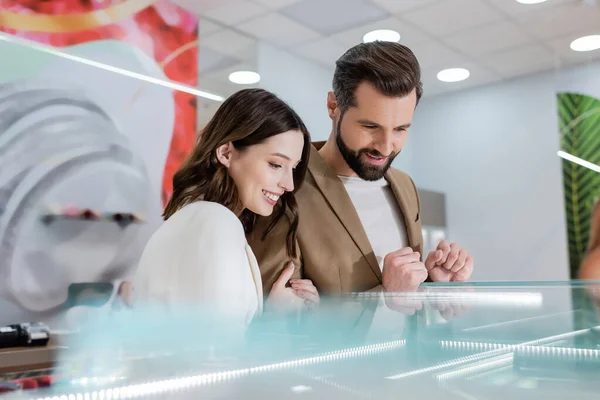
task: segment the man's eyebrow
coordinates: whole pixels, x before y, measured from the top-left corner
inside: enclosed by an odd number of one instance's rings
[[[367,125],[371,125],[375,126],[380,127],[381,125],[375,122],[368,120],[360,120],[358,121],[360,124]],[[395,128],[396,130],[401,129],[408,129],[411,125],[411,123],[406,123],[408,124],[404,124]]]

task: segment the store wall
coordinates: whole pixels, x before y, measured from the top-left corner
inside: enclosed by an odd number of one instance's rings
[[[467,247],[475,257],[476,267],[473,278],[477,280],[555,280],[568,279],[567,247],[561,167],[561,159],[556,155],[559,145],[556,99],[557,84],[556,73],[551,72],[463,92],[425,99],[419,107],[411,132],[413,143],[413,176],[420,187],[445,192],[446,198],[449,237]]]
[[[578,83],[584,87],[595,73],[600,76],[595,65],[549,72],[462,92],[423,99],[418,108],[406,145],[393,166],[410,174],[420,188],[445,193],[448,237],[459,242],[474,254],[476,261],[475,280],[563,280],[569,277],[561,159],[556,154],[559,142],[556,95],[560,81],[569,81],[569,88]],[[261,75],[261,86],[276,93],[291,104],[305,121],[315,140],[325,140],[330,131],[330,121],[326,113],[325,96],[330,87],[333,71],[272,46],[261,43],[259,50],[259,71]]]
[[[333,75],[333,65],[331,71],[314,63],[271,45],[262,42],[258,48],[258,69],[261,76],[261,87],[273,92],[291,105],[303,120],[310,132],[314,141],[326,140],[331,130],[331,121],[328,116],[326,106],[327,93],[331,90],[331,82]]]

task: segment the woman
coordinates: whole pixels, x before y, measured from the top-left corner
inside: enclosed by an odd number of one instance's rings
[[[307,168],[310,149],[310,136],[299,116],[286,104],[274,95],[261,89],[248,89],[237,92],[224,102],[202,132],[191,155],[175,175],[173,181],[173,194],[164,212],[165,222],[150,239],[141,258],[135,284],[136,302],[154,304],[171,310],[204,307],[215,315],[227,315],[248,324],[263,308],[262,282],[257,262],[246,240],[246,235],[252,232],[256,215],[271,216],[271,229],[280,218],[289,218],[292,224],[288,234],[288,253],[291,258],[296,256],[294,243],[298,222],[296,201],[293,194],[303,180]],[[300,281],[299,291],[285,286],[295,270],[291,263],[282,274],[267,299],[267,306],[284,309],[302,307],[308,302],[312,304],[319,301],[318,293],[310,281]]]
[[[586,255],[582,262],[579,271],[579,279],[586,280],[600,280],[600,198],[596,203],[591,216],[591,227],[589,237],[588,247]]]

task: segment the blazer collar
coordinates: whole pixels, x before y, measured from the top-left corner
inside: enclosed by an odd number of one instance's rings
[[[364,256],[380,281],[382,277],[380,268],[373,250],[356,210],[342,182],[332,169],[328,166],[318,151],[326,142],[314,142],[311,151],[308,169],[325,198],[344,227]],[[411,216],[404,211],[408,209],[408,200],[409,196],[408,189],[400,185],[394,177],[391,169],[384,175],[390,185],[402,211],[410,245],[414,248],[415,242],[415,224],[410,220]]]

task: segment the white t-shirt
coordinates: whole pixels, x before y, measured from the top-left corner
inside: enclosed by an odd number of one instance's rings
[[[402,214],[389,182],[384,178],[377,181],[366,181],[358,177],[350,177],[340,176],[357,212],[381,269],[383,266],[383,260],[387,254],[408,246],[407,232]]]
[[[366,181],[358,177],[349,177],[339,176],[343,183],[351,199],[367,235],[381,269],[383,269],[383,261],[386,255],[409,245],[406,228],[402,213],[389,183],[383,178],[377,181]],[[371,323],[367,341],[380,342],[382,338],[387,338],[392,331],[398,332],[403,329],[405,321],[404,315],[386,307],[383,297],[379,296],[378,300],[379,304]]]

